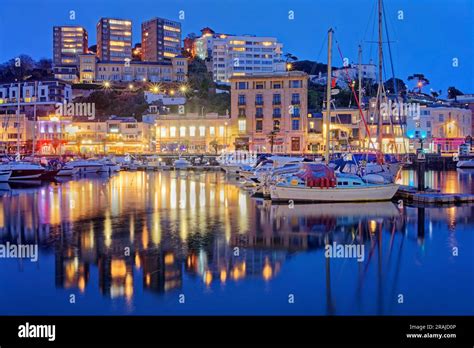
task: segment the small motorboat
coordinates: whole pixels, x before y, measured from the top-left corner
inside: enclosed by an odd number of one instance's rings
[[[186,169],[191,166],[191,163],[185,159],[184,158],[180,158],[176,160],[175,160],[173,164],[175,169]]]

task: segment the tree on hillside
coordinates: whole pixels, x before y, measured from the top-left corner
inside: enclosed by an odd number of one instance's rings
[[[462,92],[455,87],[453,86],[452,86],[448,88],[448,98],[451,99],[455,99],[456,101],[456,97],[460,95],[463,95],[463,92]]]
[[[302,61],[297,61],[292,64],[293,66],[293,70],[295,70],[302,71],[310,75],[317,75],[321,72],[322,73],[326,73],[327,71],[327,65],[325,64],[307,60],[300,60]]]
[[[127,91],[119,92],[121,91],[105,91],[101,90],[92,92],[88,97],[80,97],[75,99],[74,101],[80,103],[94,103],[97,116],[108,116],[112,115],[123,116],[132,116],[140,120],[142,114],[147,110],[148,106],[144,97],[143,91],[136,93],[130,93]]]
[[[413,91],[417,88],[419,93],[422,93],[422,88],[425,86],[430,84],[429,80],[423,75],[425,74],[416,73],[418,74],[414,74],[407,77],[409,81],[414,80],[416,81],[416,87],[414,87]]]
[[[284,55],[286,64],[287,63],[291,63],[296,61],[299,59],[296,56],[291,53],[287,53],[285,54]]]
[[[391,78],[384,82],[385,91],[386,90],[391,92],[389,93],[395,93],[395,85],[398,93],[399,95],[405,91],[406,91],[406,85],[404,81],[398,78],[395,78],[395,82],[394,83],[394,78]]]

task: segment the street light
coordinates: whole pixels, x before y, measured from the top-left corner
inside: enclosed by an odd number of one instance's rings
[[[184,85],[183,85],[178,89],[183,93],[185,93],[187,91],[187,87]]]
[[[292,68],[292,64],[291,63],[287,63],[286,66],[287,71],[290,71]]]
[[[133,90],[134,88],[133,84],[129,84],[129,86],[128,86],[130,90]]]
[[[111,86],[109,81],[105,81],[103,85],[105,89],[106,87],[107,89],[111,87],[109,86]]]

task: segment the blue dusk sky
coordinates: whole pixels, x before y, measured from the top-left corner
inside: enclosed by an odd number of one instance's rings
[[[22,54],[27,54],[36,59],[52,56],[52,26],[57,25],[80,25],[85,27],[89,34],[89,46],[96,43],[95,25],[100,17],[113,17],[131,19],[133,23],[133,43],[140,42],[141,22],[156,17],[161,17],[178,20],[179,11],[184,11],[185,19],[181,20],[184,38],[189,32],[199,33],[200,29],[207,26],[218,32],[276,37],[283,43],[285,52],[290,52],[299,58],[326,62],[326,34],[329,27],[335,28],[335,36],[344,57],[356,62],[358,44],[363,45],[363,62],[377,59],[376,45],[369,42],[377,40],[375,9],[376,0],[171,0],[2,0],[0,10],[0,63]],[[396,76],[406,81],[408,76],[414,73],[423,73],[432,83],[424,89],[442,90],[444,96],[448,87],[453,85],[465,93],[474,93],[474,69],[471,62],[474,52],[474,0],[385,0],[385,9],[390,38]],[[341,67],[342,61],[335,45],[333,65]],[[75,10],[76,20],[69,20],[69,10]],[[289,10],[294,12],[294,20],[288,19]],[[386,77],[392,77],[387,65]],[[385,53],[388,60],[388,49],[385,45]],[[452,65],[456,58],[458,67]]]

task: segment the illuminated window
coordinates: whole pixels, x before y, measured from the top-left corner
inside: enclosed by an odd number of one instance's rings
[[[196,132],[196,127],[192,126],[189,128],[189,135],[193,137],[197,134],[195,134]]]
[[[209,127],[209,135],[211,136],[215,136],[215,127],[211,127],[213,126]]]
[[[223,137],[225,133],[224,128],[225,127],[221,126],[219,128],[219,136],[222,137]]]
[[[161,127],[160,133],[161,137],[166,137],[166,127]]]
[[[170,127],[170,137],[176,137],[176,127]]]
[[[206,136],[205,135],[205,128],[204,126],[200,126],[199,129],[199,135],[202,137]]]
[[[238,120],[238,128],[239,132],[245,132],[246,130],[246,120],[244,119],[242,120]]]
[[[186,127],[182,126],[181,128],[180,126],[180,136],[182,137],[186,136]]]

